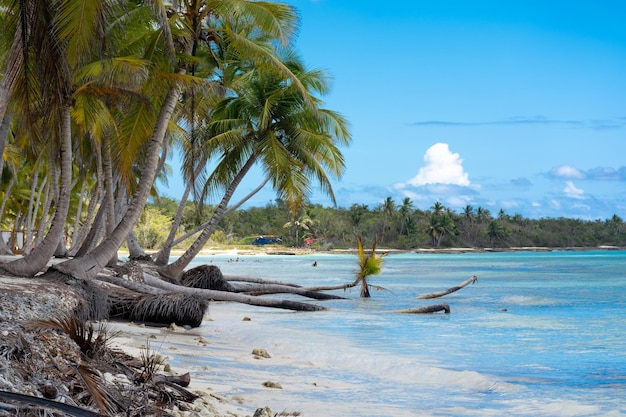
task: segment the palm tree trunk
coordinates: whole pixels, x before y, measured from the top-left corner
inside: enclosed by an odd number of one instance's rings
[[[4,155],[4,151],[8,142],[8,138],[10,129],[10,125],[12,117],[11,113],[7,112],[1,120],[0,129],[0,174],[3,169],[4,160],[2,156]]]
[[[248,160],[235,177],[229,186],[207,225],[202,232],[187,250],[173,263],[159,269],[159,274],[174,280],[178,280],[183,271],[201,250],[209,239],[212,234],[215,230],[219,222],[224,216],[228,203],[237,187],[256,161],[256,155],[252,155]]]
[[[70,193],[72,169],[72,152],[70,107],[69,103],[65,103],[61,109],[61,142],[59,151],[60,173],[59,196],[56,206],[55,214],[50,228],[41,244],[37,246],[34,250],[23,257],[3,265],[4,269],[13,274],[20,276],[33,276],[44,269],[56,250],[60,241],[63,237],[65,223],[66,223],[70,200]]]
[[[46,182],[44,187],[42,208],[34,241],[34,247],[38,246],[43,240],[45,232],[48,229],[50,220],[49,214],[52,202],[55,200],[55,195],[58,191],[57,186],[59,179],[59,172],[56,166],[56,161],[50,162],[48,171],[51,175],[51,180]],[[35,212],[36,215],[37,210]]]
[[[168,263],[173,245],[174,240],[182,219],[182,215],[189,195],[191,190],[192,184],[188,183],[179,203],[177,211],[169,233],[165,241],[161,250],[157,254],[154,261],[157,266],[164,266]]]
[[[40,160],[35,161],[35,165],[32,171],[31,186],[28,206],[26,210],[26,217],[25,221],[26,225],[23,248],[26,252],[30,252],[30,248],[32,247],[34,222],[35,213],[34,215],[35,208],[38,206],[38,197],[36,199],[39,174]]]
[[[139,218],[147,200],[156,176],[162,146],[169,122],[173,114],[180,95],[180,88],[177,84],[169,90],[156,123],[136,190],[126,214],[113,231],[102,243],[86,255],[63,262],[55,266],[57,270],[76,277],[86,279],[95,277],[106,265],[126,238]]]
[[[115,208],[114,189],[111,154],[111,151],[109,139],[105,134],[101,139],[102,145],[102,159],[104,175],[104,181],[106,213],[105,227],[107,236],[111,234],[115,228],[116,224]],[[117,262],[117,252],[115,252],[107,263],[108,266],[114,266]]]
[[[78,236],[80,228],[80,221],[83,209],[83,196],[85,195],[86,187],[86,181],[84,178],[81,185],[80,198],[78,199],[75,217],[74,223],[71,230],[71,234],[72,248],[74,245],[74,241]],[[69,253],[69,248],[68,251]]]
[[[0,82],[0,120],[4,120],[6,115],[9,101],[12,94],[17,76],[23,64],[23,59],[22,46],[25,42],[23,30],[23,25],[18,25],[13,41],[9,55],[6,61],[7,65],[3,72],[3,76]]]
[[[80,246],[76,251],[74,257],[78,258],[83,256],[95,247],[95,243],[98,239],[100,235],[100,231],[103,226],[105,211],[105,205],[100,204],[94,220]]]

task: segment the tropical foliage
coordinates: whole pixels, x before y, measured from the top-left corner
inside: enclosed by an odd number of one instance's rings
[[[387,199],[371,209],[366,205],[354,205],[346,208],[315,205],[305,205],[297,218],[293,218],[288,206],[284,201],[277,200],[263,207],[253,207],[237,210],[225,216],[217,229],[223,231],[221,244],[246,244],[259,235],[281,235],[286,246],[297,247],[304,246],[305,240],[314,240],[310,247],[318,250],[355,248],[356,238],[361,235],[366,245],[384,232],[384,244],[380,239],[378,246],[385,249],[440,249],[460,247],[481,249],[486,248],[503,249],[517,247],[547,247],[564,248],[608,246],[626,246],[626,224],[617,214],[608,219],[588,221],[566,218],[552,218],[530,219],[517,214],[509,215],[500,211],[498,218],[493,218],[485,208],[468,206],[458,212],[441,207],[437,216],[433,206],[430,210],[414,209],[412,200],[405,198],[390,212],[385,212],[384,207],[389,205]],[[439,231],[438,240],[433,240],[434,231]],[[161,199],[165,211],[168,204],[166,199]],[[301,225],[296,236],[295,225]],[[188,227],[194,227],[191,220]],[[209,245],[217,243],[210,240]]]
[[[53,255],[74,257],[54,267],[61,272],[84,278],[92,277],[107,264],[116,262],[118,249],[127,238],[148,247],[171,246],[176,235],[203,216],[206,203],[220,202],[211,213],[213,219],[183,257],[188,263],[214,232],[223,215],[229,211],[229,200],[241,179],[258,163],[278,196],[289,203],[294,214],[306,200],[314,181],[333,199],[330,179],[339,177],[345,168],[340,148],[350,141],[347,123],[339,113],[323,108],[321,96],[328,92],[327,76],[321,71],[309,69],[289,46],[299,24],[295,9],[288,4],[247,0],[130,2],[123,0],[12,1],[0,0],[0,19],[2,23],[0,63],[0,229],[7,231],[0,242],[23,250],[26,256],[3,266],[7,272],[28,277],[41,271]],[[164,237],[158,212],[143,209],[149,197],[159,201],[154,181],[165,180],[171,171],[166,162],[175,146],[183,156],[187,192]],[[186,210],[188,196],[193,199],[192,216]],[[166,262],[170,251],[163,251]]]

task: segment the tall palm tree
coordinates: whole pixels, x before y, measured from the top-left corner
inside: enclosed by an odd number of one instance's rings
[[[432,211],[434,216],[440,216],[444,214],[445,208],[443,204],[442,204],[438,201],[436,201],[431,208]]]
[[[491,220],[492,218],[490,211],[487,209],[482,207],[478,207],[476,211],[476,220],[480,223],[484,223]]]
[[[291,7],[283,4],[266,3],[240,0],[226,0],[218,2],[175,3],[185,11],[187,6],[192,5],[211,8],[211,12],[205,23],[207,25],[201,33],[196,33],[183,23],[179,10],[175,7],[167,7],[161,2],[152,2],[157,30],[154,36],[148,39],[155,41],[145,52],[156,62],[155,69],[166,76],[167,82],[154,83],[150,86],[160,93],[162,84],[168,88],[162,94],[158,94],[161,98],[157,107],[159,111],[144,154],[144,162],[132,199],[124,216],[114,229],[101,244],[84,256],[61,263],[56,266],[58,270],[76,276],[87,278],[94,276],[104,267],[130,232],[140,215],[153,185],[159,166],[159,159],[167,130],[181,95],[183,83],[192,80],[184,75],[190,67],[193,44],[192,40],[197,36],[211,38],[207,33],[214,34],[213,19],[241,19],[255,22],[259,30],[274,36],[274,39],[286,39],[293,30],[296,17]],[[216,31],[224,38],[229,38],[233,44],[237,44],[241,55],[250,58],[257,56],[262,63],[262,58],[270,56],[265,49],[250,45],[241,34],[221,27]]]
[[[499,241],[509,236],[510,232],[505,226],[501,224],[496,220],[491,220],[489,224],[487,229],[487,233],[490,238],[491,246],[493,247]]]
[[[294,230],[295,236],[295,246],[297,247],[301,246],[300,241],[300,230],[305,231],[310,231],[311,226],[315,224],[315,220],[311,219],[307,213],[303,213],[303,214],[297,217],[293,216],[291,221],[288,222],[283,225],[284,228],[290,228]]]
[[[13,98],[20,100],[18,106],[26,116],[28,131],[39,148],[49,152],[51,178],[56,179],[57,168],[59,181],[52,184],[52,189],[56,196],[55,213],[46,236],[36,248],[24,257],[5,265],[4,269],[16,275],[31,276],[42,269],[55,252],[62,238],[69,208],[72,172],[72,146],[71,109],[75,87],[73,80],[73,71],[82,65],[82,57],[89,48],[90,42],[98,32],[94,29],[103,10],[104,2],[75,0],[64,2],[16,2],[12,4],[18,8],[12,11],[20,17],[20,26],[15,33],[23,39],[20,52],[23,57],[14,85],[19,94]],[[1,91],[1,95],[10,94],[11,88]],[[90,17],[85,14],[85,9],[93,12]],[[44,138],[44,130],[48,137]]]
[[[407,223],[410,218],[413,211],[413,203],[409,197],[405,197],[403,200],[399,210],[398,209],[401,219],[401,225],[400,234],[408,234]]]
[[[387,229],[387,224],[388,220],[396,215],[396,207],[395,203],[391,197],[387,197],[383,203],[381,204],[380,209],[383,215],[383,223],[380,241],[383,243],[384,241],[384,236]]]
[[[212,113],[211,134],[204,142],[206,155],[219,156],[218,164],[203,187],[207,195],[224,190],[223,196],[206,227],[183,255],[174,262],[158,270],[161,274],[172,279],[177,279],[184,269],[199,252],[208,240],[223,216],[232,195],[242,179],[253,165],[258,163],[268,176],[280,199],[284,199],[292,209],[301,206],[309,192],[311,180],[316,180],[321,188],[334,200],[334,196],[329,175],[336,177],[343,173],[344,163],[339,146],[349,144],[347,124],[339,114],[318,107],[320,100],[312,96],[312,93],[326,93],[327,85],[324,73],[320,71],[308,71],[294,54],[286,53],[283,63],[307,90],[306,98],[300,89],[280,72],[271,68],[257,68],[244,75],[234,91],[236,95],[227,97],[220,101]]]
[[[452,234],[456,234],[457,230],[452,217],[447,214],[437,216],[433,214],[430,219],[427,232],[429,236],[431,245],[435,247],[439,247],[445,236]]]

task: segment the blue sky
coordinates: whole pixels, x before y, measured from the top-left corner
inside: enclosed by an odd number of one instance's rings
[[[408,195],[416,208],[429,209],[436,200],[458,212],[467,205],[486,208],[496,215],[500,209],[530,217],[572,217],[584,219],[606,219],[616,214],[626,219],[626,12],[626,2],[620,1],[413,1],[288,0],[299,11],[301,26],[295,45],[309,67],[326,69],[333,78],[331,93],[324,97],[325,107],[342,113],[351,123],[352,145],[343,149],[347,168],[341,180],[333,183],[338,205],[344,207],[357,203],[373,208],[390,196],[399,204]],[[268,187],[251,199],[248,205],[264,206],[276,197]],[[246,194],[262,180],[258,173],[244,183],[233,200]],[[309,201],[329,206],[331,201],[317,190],[311,196]]]

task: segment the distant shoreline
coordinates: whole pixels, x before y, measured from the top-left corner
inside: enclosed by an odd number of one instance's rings
[[[620,246],[614,246],[602,245],[595,247],[523,247],[501,248],[430,248],[406,249],[379,248],[375,251],[378,253],[397,254],[443,254],[476,253],[519,252],[540,252],[571,251],[621,251],[626,250],[626,247]],[[309,248],[304,248],[284,247],[277,245],[270,245],[261,247],[249,247],[209,248],[201,250],[199,256],[226,255],[302,255],[325,254],[354,254],[358,253],[356,248],[321,250],[317,250]],[[171,256],[179,256],[183,254],[185,250],[171,250]]]

